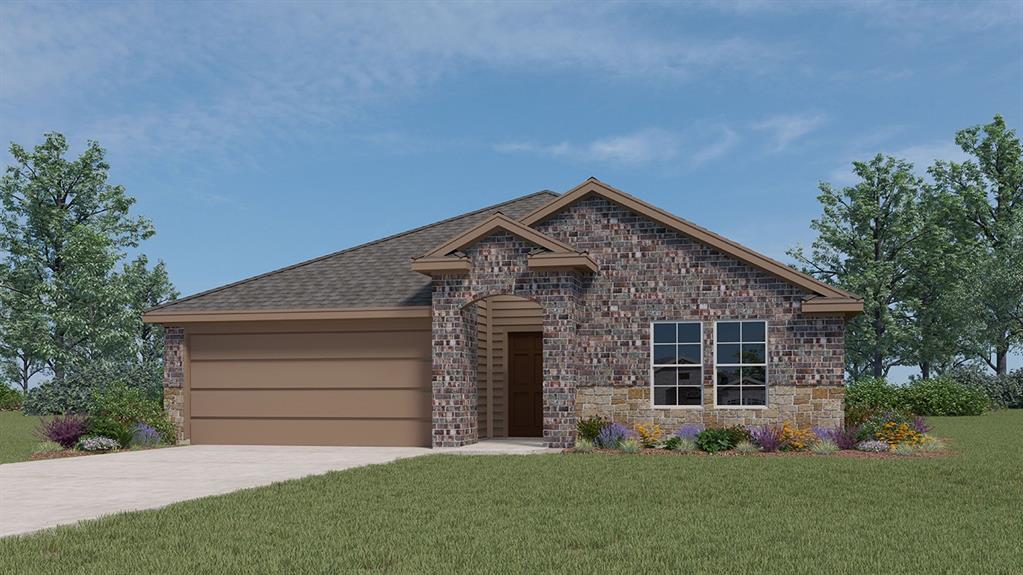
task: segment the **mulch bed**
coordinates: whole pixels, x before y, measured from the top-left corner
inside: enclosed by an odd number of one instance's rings
[[[944,457],[954,453],[948,449],[932,452],[919,451],[911,455],[900,455],[889,452],[867,452],[852,450],[842,450],[826,455],[813,453],[809,451],[786,451],[742,453],[734,450],[715,453],[709,453],[701,451],[681,452],[664,449],[642,449],[639,453],[629,454],[615,449],[595,449],[587,453],[614,456],[642,455],[647,456],[689,456],[706,457],[710,456],[723,457],[834,457],[865,459],[906,459]],[[570,454],[580,453],[573,449],[566,449],[563,453]]]
[[[56,459],[64,458],[106,454],[148,450],[155,449],[160,449],[176,446],[170,445],[161,446],[115,450],[109,451],[97,451],[93,452],[77,450],[66,450],[37,453],[32,454],[28,460],[30,461]]]

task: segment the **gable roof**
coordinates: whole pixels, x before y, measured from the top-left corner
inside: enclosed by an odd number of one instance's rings
[[[522,224],[516,220],[510,219],[500,212],[498,212],[482,223],[439,246],[422,256],[426,258],[442,257],[467,246],[499,230],[503,230],[555,253],[578,253],[573,248]]]
[[[858,306],[862,311],[862,301],[855,295],[830,285],[735,242],[669,213],[591,177],[579,185],[554,200],[543,205],[521,218],[521,223],[527,226],[533,226],[589,195],[595,194],[625,207],[711,247],[807,290],[820,297],[828,299],[829,304],[845,303],[847,308]]]
[[[190,296],[152,308],[145,313],[145,320],[153,322],[170,321],[162,316],[211,312],[340,310],[427,306],[431,304],[431,278],[410,270],[409,261],[450,238],[476,226],[499,212],[516,219],[557,197],[555,192],[541,191],[388,237],[286,267]]]

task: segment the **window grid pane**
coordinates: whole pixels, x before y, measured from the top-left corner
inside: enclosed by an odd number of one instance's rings
[[[767,367],[766,330],[766,322],[762,321],[735,321],[716,323],[715,360],[716,375],[715,380],[715,395],[717,406],[766,406],[767,383],[766,378]]]
[[[673,406],[701,406],[703,397],[702,364],[702,324],[698,322],[659,322],[653,324],[651,345],[652,363],[653,404],[658,407]]]

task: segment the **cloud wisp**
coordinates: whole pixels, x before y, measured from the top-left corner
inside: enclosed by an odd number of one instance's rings
[[[524,153],[582,162],[596,162],[609,163],[629,167],[641,166],[673,160],[678,156],[681,140],[675,133],[659,129],[646,129],[627,134],[600,138],[581,144],[564,141],[556,144],[540,144],[532,142],[508,142],[495,145],[494,150],[501,153]]]
[[[828,119],[824,114],[815,112],[808,113],[772,116],[753,124],[752,129],[760,131],[766,131],[772,135],[771,151],[776,152],[782,152],[801,138],[817,130],[826,124]]]

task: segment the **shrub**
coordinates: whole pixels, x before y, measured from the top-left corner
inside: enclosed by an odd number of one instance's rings
[[[925,434],[931,431],[931,428],[924,418],[921,416],[914,416],[912,422],[912,426],[915,431],[921,434]]]
[[[891,423],[898,425],[904,424],[912,428],[913,418],[905,413],[894,411],[887,411],[889,412],[878,413],[866,420],[860,427],[858,437],[859,440],[872,440],[877,438],[877,434],[881,432],[885,425]]]
[[[856,446],[856,450],[867,452],[886,452],[889,450],[889,446],[885,441],[870,440],[860,442]]]
[[[574,449],[576,452],[583,453],[589,453],[593,451],[595,447],[593,442],[591,440],[584,438],[579,438],[576,442]]]
[[[730,434],[733,447],[744,441],[751,441],[751,435],[749,429],[742,425],[736,425],[726,428]]]
[[[792,425],[788,422],[784,422],[781,429],[782,443],[779,449],[785,451],[801,451],[808,447],[818,439],[811,428],[802,428]]]
[[[68,449],[74,447],[80,439],[88,431],[89,423],[88,419],[79,415],[70,414],[62,416],[57,416],[50,419],[41,421],[36,433],[40,439],[55,442]]]
[[[659,424],[646,425],[642,424],[637,424],[635,428],[638,435],[640,444],[645,448],[654,448],[659,444],[663,435],[663,431]]]
[[[735,447],[733,440],[734,436],[732,432],[726,428],[707,428],[702,431],[696,436],[695,443],[700,450],[711,453],[729,450]]]
[[[63,451],[65,447],[56,442],[50,441],[47,441],[37,444],[33,451],[33,454],[42,454]]]
[[[615,423],[611,423],[602,428],[597,437],[596,443],[599,447],[609,449],[617,448],[622,441],[631,435],[629,430],[621,424]]]
[[[909,456],[917,454],[917,449],[915,445],[907,444],[900,444],[892,447],[891,451],[897,455],[904,456]]]
[[[949,377],[966,387],[978,389],[984,392],[988,397],[992,407],[1003,408],[1023,408],[1023,368],[1015,370],[1003,376],[999,376],[982,372],[979,368],[961,367],[950,372]]]
[[[820,439],[820,440],[810,445],[809,451],[815,454],[824,455],[832,454],[839,451],[839,446],[832,439]]]
[[[925,435],[920,443],[915,447],[918,449],[925,452],[936,452],[945,450],[947,446],[943,440],[937,437]]]
[[[21,409],[24,401],[23,393],[19,390],[0,383],[0,411],[16,411]]]
[[[753,443],[747,440],[743,440],[736,444],[735,449],[737,452],[746,454],[760,452],[759,448]]]
[[[30,390],[24,402],[23,408],[26,414],[33,415],[47,415],[71,413],[85,413],[89,412],[92,388],[80,378],[66,380],[63,385],[57,385],[51,380],[47,380]]]
[[[687,424],[684,425],[676,431],[675,436],[683,439],[694,440],[698,434],[704,430],[704,426],[699,424]]]
[[[144,423],[139,423],[134,426],[130,444],[134,447],[150,447],[158,445],[162,443],[162,438],[160,432],[153,427]]]
[[[630,437],[622,440],[619,444],[619,448],[622,452],[632,454],[638,453],[642,450],[642,446],[638,440],[634,438]]]
[[[165,442],[171,442],[175,436],[174,430],[159,401],[155,401],[146,395],[145,390],[118,381],[93,393],[90,407],[92,415],[98,419],[115,421],[127,430],[128,442],[122,442],[122,446],[128,447],[133,427],[140,422],[154,428]]]
[[[595,441],[601,430],[610,423],[606,418],[599,416],[592,416],[587,418],[581,419],[577,422],[577,426],[578,436],[591,442]]]
[[[835,443],[838,448],[842,450],[851,450],[855,448],[860,436],[861,426],[850,426],[840,425],[828,431],[828,438]]]
[[[990,400],[983,390],[962,385],[949,377],[944,376],[925,380],[916,380],[901,389],[902,403],[906,410],[917,415],[941,416],[979,415],[989,408]]]
[[[883,378],[863,377],[852,382],[847,385],[844,402],[847,423],[855,425],[861,423],[877,412],[898,410],[902,408],[899,392],[897,388],[888,384]]]
[[[665,442],[665,448],[672,451],[685,452],[692,452],[697,450],[697,448],[694,440],[677,436],[673,436]]]
[[[81,450],[93,452],[102,451],[110,451],[118,448],[118,443],[116,440],[106,437],[88,437],[81,440],[78,446]]]
[[[88,434],[91,436],[108,438],[116,441],[119,446],[126,448],[130,446],[133,438],[133,429],[117,420],[105,417],[95,417],[90,419],[90,423],[88,427]]]
[[[773,452],[778,450],[781,446],[783,442],[781,428],[777,426],[771,426],[766,425],[757,427],[750,429],[751,440],[755,444],[764,452]]]
[[[880,430],[875,432],[875,439],[886,442],[893,447],[904,444],[909,445],[917,445],[922,441],[923,435],[917,432],[908,423],[898,423],[891,421],[884,423]]]

